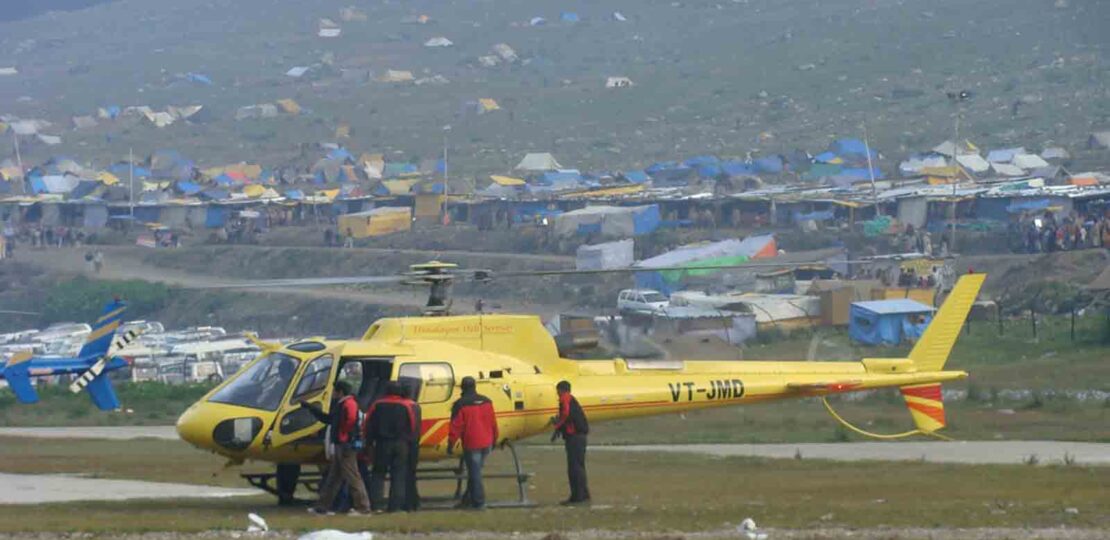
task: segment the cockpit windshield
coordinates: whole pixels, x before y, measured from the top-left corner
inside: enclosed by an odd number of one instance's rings
[[[281,353],[270,353],[245,369],[225,386],[209,398],[210,402],[221,403],[271,411],[277,410],[283,397],[297,370],[298,362],[295,358]]]

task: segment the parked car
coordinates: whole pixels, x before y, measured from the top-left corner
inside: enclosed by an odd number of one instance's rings
[[[657,291],[648,289],[627,289],[621,291],[618,296],[617,305],[618,310],[623,311],[656,312],[665,311],[669,305],[669,301],[666,296]]]

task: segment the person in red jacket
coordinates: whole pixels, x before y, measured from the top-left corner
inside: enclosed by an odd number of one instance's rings
[[[468,479],[467,489],[459,506],[480,509],[485,509],[485,494],[482,479],[482,468],[486,458],[499,438],[499,434],[495,411],[490,399],[476,392],[476,380],[468,376],[461,380],[462,396],[453,404],[448,443],[448,454],[452,453],[456,442],[461,440],[463,449],[463,460],[466,464]]]
[[[559,400],[559,414],[553,420],[555,429],[551,439],[553,441],[560,436],[564,438],[570,491],[570,497],[560,504],[567,505],[589,504],[591,498],[587,483],[586,460],[587,437],[589,430],[588,422],[583,409],[571,393],[571,385],[569,381],[563,380],[558,383],[556,387]]]
[[[353,395],[350,384],[345,381],[337,381],[334,386],[335,402],[328,422],[331,427],[332,442],[336,449],[323,483],[319,491],[321,497],[316,505],[308,510],[312,513],[324,515],[331,514],[332,504],[345,482],[352,495],[354,507],[351,512],[355,514],[367,514],[371,512],[369,500],[358,466],[358,455],[362,448],[361,426],[358,425],[359,407]],[[300,406],[309,407],[307,403],[302,402]]]

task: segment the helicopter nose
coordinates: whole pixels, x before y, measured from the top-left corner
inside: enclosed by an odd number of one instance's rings
[[[261,431],[263,423],[261,418],[253,416],[244,416],[242,410],[229,410],[221,405],[208,403],[198,403],[186,410],[177,421],[176,429],[181,439],[199,448],[210,450],[229,456],[239,456],[250,447]]]
[[[195,404],[186,410],[178,419],[176,425],[176,431],[181,439],[199,448],[206,449],[213,449],[212,431],[213,427],[212,422],[208,420],[212,415],[204,413],[206,408],[204,404]]]

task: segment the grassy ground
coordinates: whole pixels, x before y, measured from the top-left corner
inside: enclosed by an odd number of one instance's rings
[[[541,505],[534,509],[502,510],[480,514],[434,511],[417,514],[370,518],[373,530],[381,532],[510,531],[559,531],[597,529],[627,532],[717,530],[727,528],[750,516],[763,526],[785,528],[836,527],[1110,527],[1110,468],[1002,466],[960,466],[913,463],[836,464],[816,461],[597,453],[590,456],[591,485],[597,506],[591,510],[565,509],[553,505],[564,496],[562,453],[554,448],[528,448],[524,453],[525,467],[538,473],[529,496]],[[282,509],[265,497],[211,501],[155,501],[23,506],[0,506],[0,531],[57,531],[124,532],[164,530],[199,531],[216,528],[243,529],[247,512],[260,511],[274,528],[295,530],[354,525],[356,518],[312,518],[302,508]],[[223,469],[218,458],[167,441],[44,441],[0,439],[0,470],[8,472],[83,472],[105,477],[231,485],[239,485],[233,471]],[[490,486],[498,498],[509,496],[509,485]],[[507,466],[503,456],[496,454],[489,467],[496,469]],[[1078,515],[1063,511],[1069,507],[1078,508]]]

